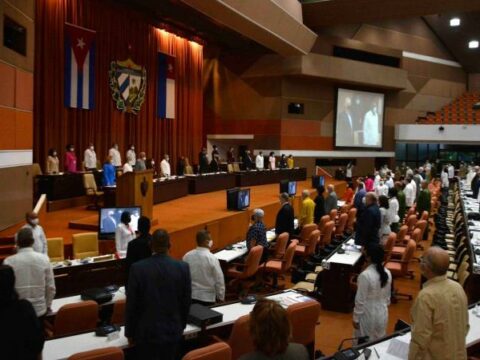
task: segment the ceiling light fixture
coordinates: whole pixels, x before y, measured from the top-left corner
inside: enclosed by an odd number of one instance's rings
[[[456,17],[450,19],[450,25],[451,27],[455,27],[460,26],[461,21],[460,18]]]
[[[471,40],[468,44],[468,47],[471,49],[475,49],[479,47],[479,41],[475,40]]]

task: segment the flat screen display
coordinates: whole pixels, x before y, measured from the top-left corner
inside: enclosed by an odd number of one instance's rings
[[[297,182],[295,181],[289,181],[288,184],[288,192],[289,196],[294,196],[296,193],[297,186]]]
[[[99,234],[103,235],[116,233],[115,232],[116,227],[121,223],[120,219],[123,212],[127,211],[130,212],[131,218],[130,226],[133,231],[137,231],[138,227],[138,220],[141,215],[141,207],[116,207],[114,208],[101,208],[99,212]]]
[[[336,117],[334,138],[336,147],[347,148],[358,148],[381,149],[383,142],[384,101],[384,94],[340,88],[337,91]]]
[[[323,176],[315,175],[317,176],[312,176],[312,188],[318,188],[320,186],[325,186],[325,177]]]
[[[238,191],[238,195],[237,210],[240,210],[248,208],[250,205],[250,189],[242,189]]]

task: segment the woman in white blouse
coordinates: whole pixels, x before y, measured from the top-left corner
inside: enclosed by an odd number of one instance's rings
[[[377,244],[372,244],[367,248],[366,257],[368,263],[367,267],[358,277],[358,286],[355,300],[355,304],[353,318],[353,326],[355,330],[355,337],[368,336],[370,342],[385,336],[388,322],[388,305],[390,304],[391,286],[392,278],[389,270],[384,268],[383,264],[384,258],[384,251],[381,245]]]
[[[398,232],[399,228],[399,223],[400,219],[398,214],[399,208],[399,203],[397,197],[397,189],[393,187],[389,189],[389,211],[391,223],[390,227],[393,232]]]
[[[275,170],[276,168],[276,161],[275,157],[274,152],[270,152],[269,157],[269,169],[271,170]]]
[[[379,232],[380,244],[384,244],[388,236],[391,232],[391,230],[390,226],[392,221],[391,220],[389,210],[389,202],[387,196],[383,195],[379,196],[379,204],[381,219],[381,223]]]
[[[135,239],[135,233],[132,229],[130,225],[131,219],[131,215],[129,211],[124,211],[121,216],[120,223],[117,227],[115,233],[115,243],[117,252],[126,252],[128,244],[131,240]]]

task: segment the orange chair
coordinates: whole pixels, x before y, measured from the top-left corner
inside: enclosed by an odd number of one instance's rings
[[[406,224],[408,228],[407,233],[409,235],[411,235],[414,229],[417,222],[417,216],[414,214],[410,214],[412,215],[409,215],[406,221]]]
[[[296,256],[299,256],[305,259],[310,256],[314,254],[317,246],[320,239],[320,231],[318,230],[314,230],[310,235],[308,242],[302,243],[296,246],[295,253]]]
[[[319,247],[322,248],[322,249],[330,244],[332,239],[332,235],[334,231],[334,222],[332,221],[330,221],[326,224],[324,233],[321,236]]]
[[[277,259],[282,259],[285,253],[289,237],[289,233],[285,232],[278,235],[275,246],[273,250],[274,254],[273,257]]]
[[[99,309],[98,304],[94,301],[89,300],[71,304],[63,305],[58,311],[55,317],[52,327],[45,329],[50,337],[57,337],[95,330],[98,320],[98,313]]]
[[[308,301],[292,304],[287,309],[287,314],[291,324],[292,338],[291,342],[302,344],[309,347],[311,346],[314,350],[315,334],[315,330],[320,313],[320,304],[316,301]]]
[[[228,340],[227,342],[231,349],[232,353],[232,360],[235,360],[239,358],[243,355],[254,351],[253,341],[250,334],[249,323],[250,319],[250,315],[244,315],[237,319],[234,324]]]
[[[330,216],[329,215],[325,215],[323,216],[322,216],[319,223],[318,228],[320,230],[321,234],[323,234],[325,226],[330,220]]]
[[[349,234],[352,234],[354,230],[355,222],[356,221],[357,209],[352,207],[348,212],[348,216],[346,228],[346,232]]]
[[[113,306],[113,310],[111,320],[111,324],[118,325],[124,325],[125,321],[125,313],[126,301],[125,299],[121,299],[114,302]]]
[[[428,221],[429,216],[429,212],[425,210],[426,211],[423,211],[419,220],[423,220]]]
[[[400,260],[392,259],[384,265],[391,273],[393,277],[407,277],[413,279],[414,277],[413,271],[409,269],[409,265],[414,255],[416,244],[414,240],[410,240],[407,245],[403,254]]]
[[[219,342],[206,346],[202,348],[196,349],[189,352],[181,359],[183,360],[228,360],[232,359],[232,350],[228,344],[224,342]]]
[[[265,273],[273,273],[273,282],[272,286],[277,289],[278,283],[278,277],[283,276],[289,271],[292,265],[294,254],[295,256],[295,250],[299,240],[293,240],[289,245],[284,255],[283,259],[273,259],[268,261],[264,264],[261,267]]]
[[[397,234],[396,244],[394,245],[399,246],[406,246],[407,242],[405,239],[407,235],[408,227],[407,225],[402,225],[399,230]]]
[[[256,275],[259,268],[260,263],[263,251],[263,247],[259,245],[252,247],[244,263],[235,263],[227,270],[226,275],[227,278],[234,278],[229,282],[229,286],[238,286],[242,287],[242,290],[248,290],[251,284],[249,281],[249,279]],[[242,270],[238,269],[242,267]]]
[[[388,262],[390,260],[392,251],[395,244],[396,238],[397,238],[397,234],[393,232],[391,232],[388,237],[386,242],[384,246],[384,262]]]
[[[336,227],[334,235],[337,238],[343,238],[347,222],[348,218],[348,214],[344,213],[340,215],[337,226]]]
[[[407,246],[394,246],[391,253],[392,255],[393,256],[397,258],[402,257],[407,250]],[[417,247],[417,242],[420,241],[421,237],[421,229],[417,228],[416,228],[413,233],[411,237],[406,238],[407,244],[408,246],[409,240],[413,240],[415,243]]]
[[[318,226],[315,224],[308,224],[302,227],[299,237],[294,237],[300,241],[300,243],[308,241],[310,235],[313,231],[318,229]]]
[[[332,221],[336,221],[337,216],[338,214],[338,210],[336,209],[332,209],[329,214],[331,222]]]
[[[97,349],[79,353],[77,353],[69,357],[68,360],[123,360],[124,356],[123,352],[120,348],[116,347],[106,347],[108,348]]]

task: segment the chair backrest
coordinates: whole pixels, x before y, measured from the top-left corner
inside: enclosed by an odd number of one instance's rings
[[[295,253],[296,247],[298,243],[298,240],[293,240],[289,245],[285,253],[284,260],[282,267],[282,270],[284,273],[289,271],[292,265],[293,260]]]
[[[89,300],[71,304],[63,305],[58,311],[55,317],[53,329],[53,334],[55,337],[69,335],[88,331],[92,331],[96,328],[98,320],[98,304],[94,301]]]
[[[232,173],[234,172],[233,165],[234,164],[227,164],[227,171],[228,173]]]
[[[348,212],[348,216],[347,223],[346,227],[348,231],[353,231],[354,229],[354,224],[356,219],[357,209],[352,207]]]
[[[238,163],[233,163],[233,168],[234,172],[240,172],[240,167]]]
[[[391,232],[388,236],[387,240],[384,247],[384,260],[385,262],[389,261],[393,247],[394,247],[397,238],[397,234],[393,232]]]
[[[408,231],[406,232],[410,233],[412,232],[416,224],[417,220],[417,218],[415,214],[411,214],[413,215],[409,215],[407,219],[406,224],[408,228]]]
[[[74,258],[78,259],[82,259],[88,257],[95,256],[99,256],[98,233],[85,233],[75,234],[72,236],[73,254]]]
[[[264,249],[261,245],[257,245],[257,246],[252,247],[245,261],[245,265],[242,276],[239,278],[248,278],[252,276],[257,272],[260,262]]]
[[[126,299],[122,299],[115,301],[113,305],[113,310],[110,323],[116,325],[124,325],[125,321],[125,317]]]
[[[415,226],[416,229],[420,229],[421,230],[420,239],[421,241],[423,238],[423,236],[426,230],[427,226],[427,220],[418,220]]]
[[[250,315],[244,315],[239,318],[235,321],[229,338],[228,343],[231,348],[232,352],[232,359],[235,360],[243,355],[254,351],[253,341],[250,334],[249,327]]]
[[[346,225],[348,218],[348,214],[344,213],[340,215],[338,223],[336,227],[335,234],[336,235],[343,235]]]
[[[421,220],[423,220],[427,221],[429,217],[429,215],[428,211],[425,210],[421,215],[420,221]]]
[[[332,209],[329,214],[330,218],[330,220],[335,221],[338,213],[338,210],[336,209]]]
[[[317,230],[318,226],[315,224],[308,224],[304,226],[303,227],[299,236],[302,242],[307,242],[309,238],[311,233],[315,230]]]
[[[318,228],[322,234],[323,234],[325,227],[325,225],[330,221],[330,217],[329,215],[325,215],[323,216],[322,216],[319,223]]]
[[[419,228],[415,228],[415,229],[412,234],[411,239],[414,240],[416,244],[418,244],[420,243],[422,239],[421,234],[422,234],[422,230]]]
[[[409,240],[409,241],[404,252],[402,256],[401,263],[401,271],[402,275],[407,275],[408,271],[409,264],[413,257],[416,248],[416,244],[414,240]]]
[[[62,237],[56,237],[54,238],[47,238],[48,255],[50,259],[50,261],[63,261],[64,259],[64,242]]]
[[[405,236],[407,235],[408,230],[408,226],[406,225],[402,225],[399,230],[398,234],[397,235],[397,243],[403,242],[405,240]]]
[[[193,169],[191,165],[185,165],[184,172],[184,174],[189,174],[189,175],[193,174]]]
[[[227,343],[223,342],[218,342],[213,344],[197,349],[191,351],[186,354],[181,360],[230,360],[232,357],[232,349]]]
[[[320,312],[320,304],[316,301],[308,301],[293,304],[288,307],[287,312],[290,320],[292,333],[292,342],[307,345],[312,344],[315,340],[315,330]]]
[[[321,237],[321,246],[325,246],[330,244],[332,238],[332,234],[334,230],[335,223],[332,221],[330,221],[326,224],[325,229],[325,230]]]
[[[310,235],[308,243],[305,254],[307,256],[313,255],[315,252],[317,246],[320,239],[320,231],[318,230],[314,230]]]
[[[97,187],[94,176],[92,173],[84,173],[83,176],[83,182],[85,190],[87,195],[93,195],[96,193],[97,189]]]
[[[107,347],[105,348],[97,349],[79,353],[77,353],[69,357],[68,360],[124,360],[124,354],[121,348],[117,347]]]
[[[41,175],[42,175],[42,171],[40,165],[37,163],[33,163],[32,166],[31,170],[32,174],[32,177],[34,180],[36,176]]]
[[[409,219],[407,218],[411,215],[415,215],[416,213],[416,209],[414,204],[413,206],[411,206],[407,212],[406,217],[405,215],[405,219]]]
[[[284,232],[280,234],[279,234],[277,238],[275,248],[274,257],[279,259],[283,257],[285,253],[289,237],[289,233],[288,232]]]

